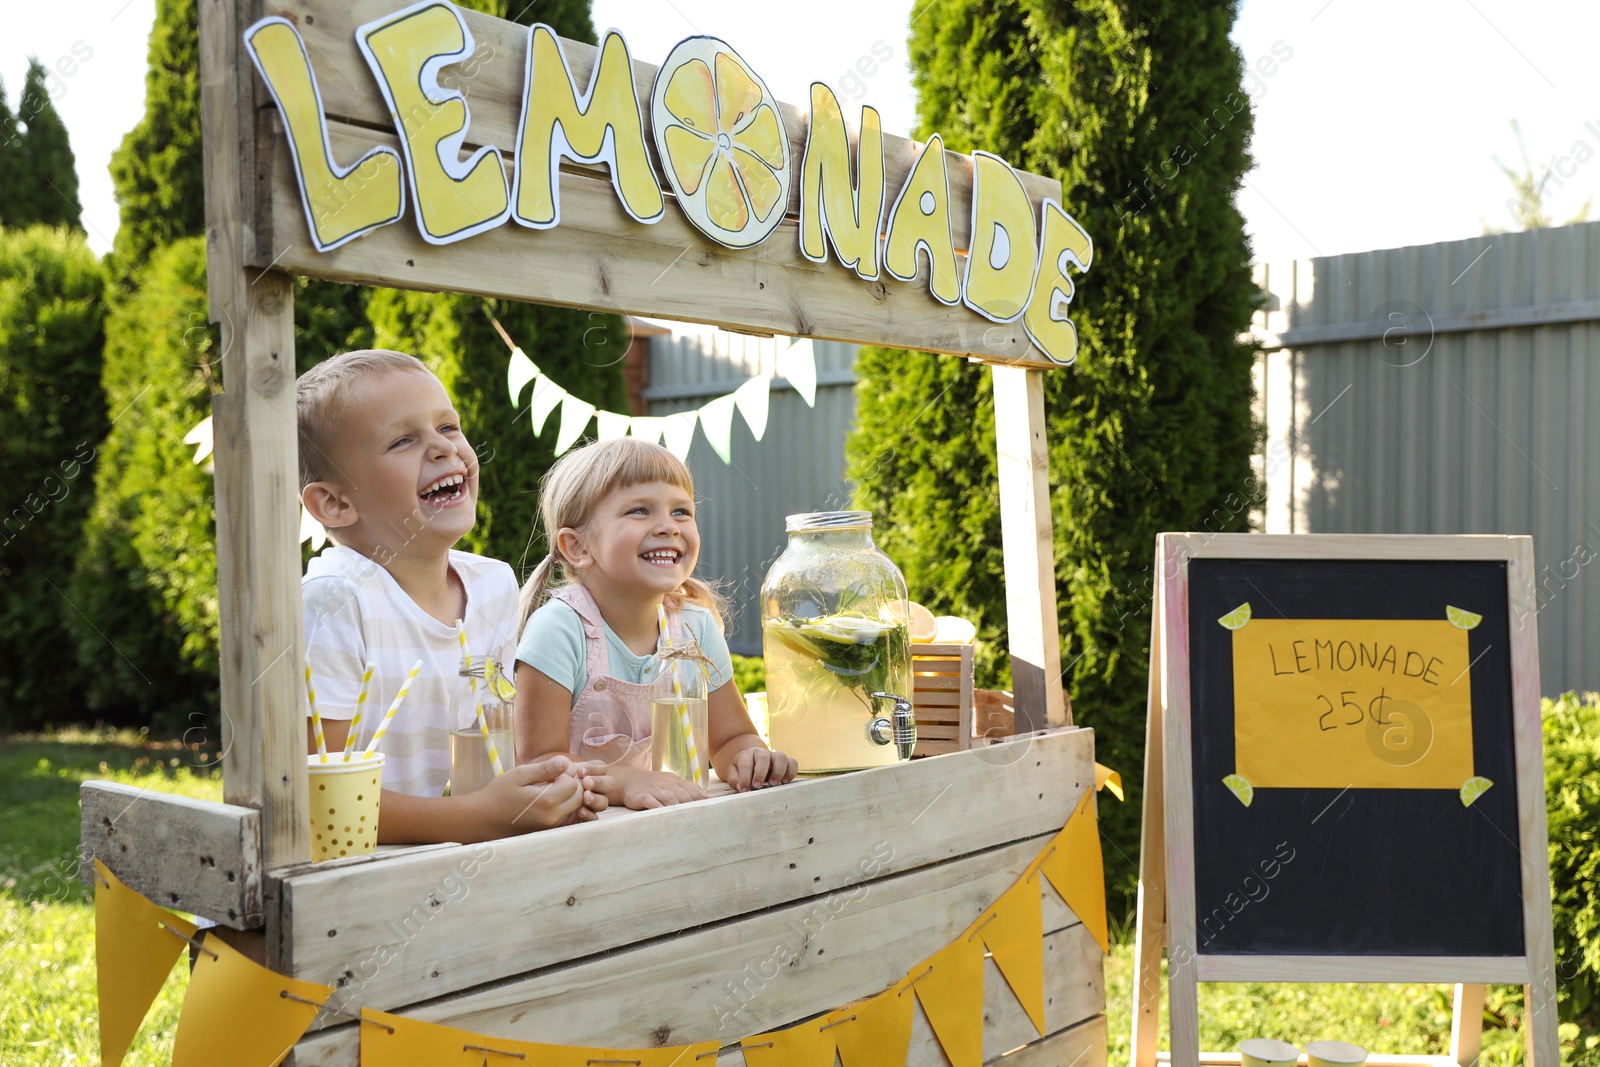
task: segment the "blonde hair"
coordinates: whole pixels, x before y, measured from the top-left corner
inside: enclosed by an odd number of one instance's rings
[[[334,431],[340,420],[340,399],[349,386],[356,381],[382,372],[404,370],[431,374],[426,365],[413,356],[392,350],[370,349],[342,353],[319,363],[296,380],[296,407],[300,484],[302,488],[314,482],[328,480],[335,466],[329,456]]]
[[[561,586],[580,580],[569,568],[557,547],[557,534],[562,528],[585,530],[600,500],[613,490],[656,482],[672,484],[693,496],[693,481],[687,466],[670,451],[656,443],[629,437],[594,443],[567,453],[547,472],[541,484],[540,523],[549,550],[521,588],[517,634],[521,633],[531,615],[542,603],[559,566]],[[724,627],[724,599],[711,584],[692,576],[666,598],[670,608],[689,602],[710,610],[719,628]]]

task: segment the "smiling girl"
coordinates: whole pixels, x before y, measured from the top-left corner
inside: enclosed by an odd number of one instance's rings
[[[675,647],[697,644],[710,677],[708,717],[712,766],[721,779],[740,791],[788,782],[796,775],[796,761],[766,748],[752,726],[732,677],[731,661],[722,631],[721,600],[706,583],[692,576],[700,546],[691,476],[682,462],[659,445],[630,437],[588,445],[561,458],[544,479],[541,500],[542,521],[550,551],[523,587],[520,604],[516,712],[517,751],[521,761],[562,753],[605,764],[614,783],[611,800],[639,810],[704,798],[701,788],[675,774],[650,770],[651,691],[664,636]],[[558,566],[566,580],[544,599]],[[666,608],[667,635],[660,630],[661,607]]]

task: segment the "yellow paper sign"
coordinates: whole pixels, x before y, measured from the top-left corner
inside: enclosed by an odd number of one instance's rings
[[[1257,619],[1233,629],[1234,724],[1237,774],[1253,788],[1433,788],[1457,790],[1474,773],[1468,633],[1448,620]]]

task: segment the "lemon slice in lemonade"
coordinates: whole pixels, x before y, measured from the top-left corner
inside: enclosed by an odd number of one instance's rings
[[[1463,630],[1471,630],[1475,628],[1481,623],[1483,615],[1446,605],[1446,618],[1456,627]]]
[[[1479,776],[1470,777],[1460,788],[1459,793],[1461,802],[1465,808],[1469,806],[1493,786],[1493,782],[1489,779]]]
[[[658,151],[684,214],[696,227],[721,244],[735,248],[750,247],[767,237],[782,220],[790,189],[790,147],[777,102],[758,75],[724,42],[714,37],[693,37],[678,43],[661,66],[652,93],[652,115]]]
[[[1246,602],[1222,617],[1217,621],[1225,628],[1231,630],[1239,630],[1247,624],[1252,617],[1250,604]]]
[[[1224,777],[1223,782],[1227,787],[1246,808],[1250,807],[1253,800],[1253,787],[1250,782],[1240,775],[1236,774],[1231,774]]]
[[[924,606],[915,602],[909,602],[909,635],[912,643],[932,643],[937,635],[937,625],[934,615]]]

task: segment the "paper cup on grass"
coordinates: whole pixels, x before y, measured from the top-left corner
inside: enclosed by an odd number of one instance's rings
[[[1359,1067],[1367,1061],[1367,1051],[1361,1047],[1350,1043],[1332,1040],[1310,1042],[1306,1048],[1310,1067]]]
[[[1288,1067],[1297,1063],[1300,1051],[1293,1045],[1279,1040],[1258,1038],[1241,1041],[1238,1047],[1241,1054],[1242,1067]]]
[[[384,754],[376,753],[370,756],[355,756],[347,763],[332,755],[325,764],[316,754],[308,757],[310,805],[311,859],[316,862],[371,853],[376,849],[382,771]]]

